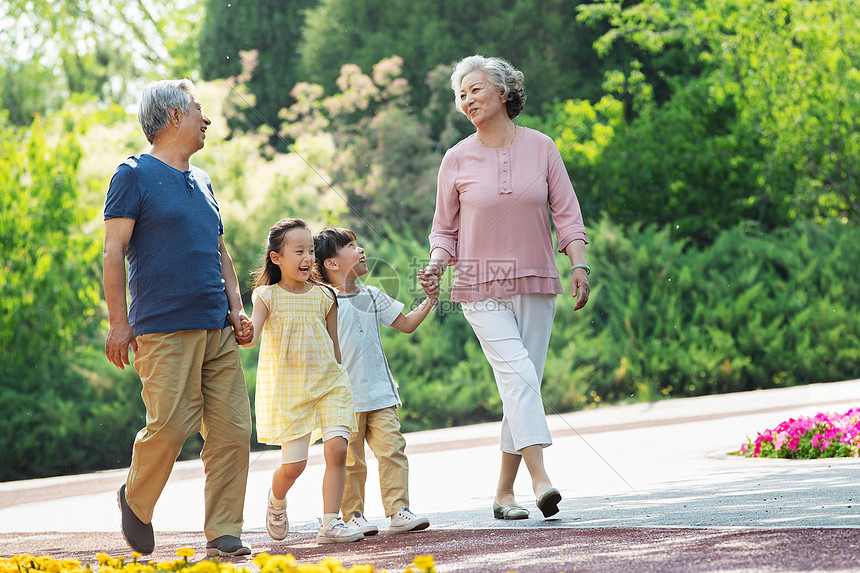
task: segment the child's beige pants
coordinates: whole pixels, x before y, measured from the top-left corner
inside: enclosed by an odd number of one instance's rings
[[[356,511],[364,513],[365,488],[367,469],[364,445],[366,441],[378,461],[380,485],[383,506],[386,516],[391,516],[404,507],[409,507],[408,488],[408,462],[405,452],[406,442],[400,431],[400,423],[396,408],[393,406],[373,411],[356,413],[357,431],[350,434],[346,462],[346,482],[341,506],[343,518],[348,521]]]

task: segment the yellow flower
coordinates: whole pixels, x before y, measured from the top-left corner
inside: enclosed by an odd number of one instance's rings
[[[413,564],[421,571],[425,573],[431,573],[435,571],[435,565],[434,560],[432,555],[426,555],[424,556],[418,556],[413,559]]]
[[[190,568],[190,571],[194,573],[219,573],[219,567],[216,563],[206,560],[202,560]],[[220,570],[223,573],[227,568],[223,566]],[[224,564],[227,565],[233,565],[231,564]]]
[[[62,569],[66,571],[73,571],[82,569],[82,564],[76,559],[67,558],[60,560]]]
[[[95,555],[95,557],[99,563],[100,565],[104,565],[106,563],[111,559],[110,555],[104,552],[100,552]]]
[[[267,556],[264,566],[261,567],[261,573],[270,573],[291,571],[296,565],[296,560],[290,553],[285,555]]]
[[[242,567],[237,569],[234,564],[229,562],[225,563],[217,563],[209,561],[204,562],[207,563],[211,563],[215,567],[211,571],[218,573],[250,573],[249,569]],[[209,571],[207,568],[202,571]]]
[[[330,573],[328,567],[321,565],[301,564],[296,567],[296,573]]]
[[[349,569],[349,573],[376,573],[375,569],[372,565],[366,564],[356,564]]]
[[[192,548],[182,548],[176,551],[177,556],[185,558],[189,558],[195,555],[196,551]]]
[[[330,572],[335,573],[339,568],[340,570],[342,562],[338,560],[331,558],[326,558],[319,562],[319,566],[326,567]]]

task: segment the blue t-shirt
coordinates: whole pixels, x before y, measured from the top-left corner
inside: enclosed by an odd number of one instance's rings
[[[129,267],[128,280],[130,296],[129,321],[135,335],[178,331],[220,329],[227,326],[228,304],[220,262],[219,241],[223,228],[219,210],[208,174],[192,165],[189,171],[182,172],[147,154],[141,154],[129,158],[118,167],[111,180],[105,204],[104,218],[135,218],[135,226],[126,251]]]

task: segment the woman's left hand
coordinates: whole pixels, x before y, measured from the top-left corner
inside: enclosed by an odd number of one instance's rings
[[[571,288],[572,296],[577,300],[573,310],[576,311],[584,307],[588,301],[590,293],[590,286],[587,273],[584,268],[577,268],[572,270],[571,279]]]
[[[418,278],[423,290],[428,298],[438,298],[439,294],[442,268],[439,263],[430,262],[425,269],[420,269],[417,273]]]

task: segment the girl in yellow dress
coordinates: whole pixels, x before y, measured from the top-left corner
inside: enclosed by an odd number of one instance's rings
[[[283,540],[288,530],[286,511],[286,494],[306,467],[310,442],[322,436],[326,467],[323,479],[323,516],[317,538],[318,543],[350,542],[364,539],[362,533],[345,525],[338,516],[345,482],[345,466],[348,438],[355,425],[351,387],[345,368],[341,365],[337,334],[337,308],[335,293],[316,278],[313,237],[305,222],[298,219],[284,219],[275,224],[269,231],[265,264],[257,271],[253,299],[253,339],[244,347],[252,347],[261,339],[256,385],[256,416],[258,440],[266,444],[281,445],[282,464],[274,473],[268,499],[266,525],[269,535],[276,540]]]

